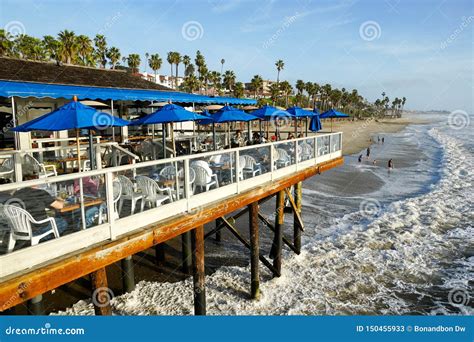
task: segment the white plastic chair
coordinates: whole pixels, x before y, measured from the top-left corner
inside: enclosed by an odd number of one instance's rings
[[[4,205],[3,208],[5,216],[11,224],[11,231],[8,246],[8,253],[12,252],[18,240],[28,241],[29,240],[32,246],[37,245],[41,239],[49,235],[53,234],[55,238],[59,238],[59,234],[55,220],[51,217],[40,221],[35,220],[27,210],[13,205]],[[51,228],[43,233],[36,235],[33,234],[32,225],[44,224],[49,222]]]
[[[121,183],[118,179],[113,181],[113,194],[114,218],[117,219],[119,218],[119,210],[118,210],[122,192],[122,187]],[[106,221],[106,207],[102,206],[100,206],[99,210],[99,214],[98,223],[99,225]]]
[[[4,160],[0,166],[0,178],[12,179],[14,172],[14,166],[13,157],[9,157],[5,159]]]
[[[53,176],[57,176],[57,171],[55,165],[46,165],[40,162],[32,156],[28,154],[27,153],[24,157],[24,161],[26,164],[30,164],[34,171],[38,173],[40,179],[41,178],[45,178]]]
[[[168,165],[164,167],[159,173],[160,176],[167,178],[175,177],[176,173],[176,169],[175,166],[171,165]]]
[[[260,164],[256,162],[255,158],[249,155],[243,155],[240,157],[244,159],[244,165],[243,172],[248,175],[250,175],[253,177],[257,175],[257,174],[261,174],[261,166]]]
[[[121,214],[124,200],[127,200],[131,202],[131,215],[135,212],[136,205],[138,201],[141,201],[141,206],[140,211],[142,212],[144,209],[145,202],[144,202],[142,193],[135,191],[133,182],[127,177],[123,175],[118,175],[118,179],[121,185],[121,196],[119,200],[119,208],[118,210]]]
[[[290,158],[286,150],[285,150],[281,148],[277,148],[278,157],[276,161],[277,167],[285,167],[290,165]]]
[[[138,186],[142,193],[144,202],[151,208],[153,207],[157,207],[167,200],[172,201],[172,196],[170,188],[162,188],[152,179],[148,177],[144,176],[137,176],[136,179]],[[168,195],[164,195],[165,191]]]
[[[209,167],[205,161],[206,168],[203,164],[197,162],[202,162],[204,161],[195,161],[190,167],[195,171],[196,177],[195,182],[195,186],[199,186],[201,189],[205,188],[205,191],[209,191],[209,189],[213,186],[218,189],[219,185],[217,175],[212,173],[212,171]]]
[[[313,149],[311,145],[307,143],[302,143],[302,144],[298,146],[301,147],[301,151],[300,149],[298,150],[299,156],[300,161],[304,161],[313,158]]]

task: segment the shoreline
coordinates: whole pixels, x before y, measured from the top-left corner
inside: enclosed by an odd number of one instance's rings
[[[409,117],[403,117],[401,118],[376,120],[378,119],[371,119],[356,121],[351,121],[333,122],[332,131],[335,132],[339,131],[343,133],[342,143],[343,147],[343,155],[345,156],[359,153],[377,141],[374,141],[373,137],[377,135],[381,137],[385,134],[390,133],[396,133],[401,131],[410,124],[422,124],[427,123],[430,121],[417,118]],[[330,122],[328,121],[323,122],[323,127],[330,127]],[[319,132],[322,133],[331,131],[324,130]]]

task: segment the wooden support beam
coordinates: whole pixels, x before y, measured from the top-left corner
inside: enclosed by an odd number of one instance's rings
[[[191,232],[187,231],[181,235],[182,253],[182,267],[183,273],[187,275],[191,273],[192,265],[192,249],[191,236]]]
[[[121,260],[121,261],[122,283],[124,292],[130,292],[134,290],[135,288],[135,284],[134,269],[133,260],[132,256],[127,256],[127,257]]]
[[[250,244],[244,239],[238,231],[228,220],[223,217],[222,219],[224,224],[229,230],[246,248],[250,250],[251,248]],[[280,274],[278,270],[262,255],[264,254],[259,253],[259,260],[276,276],[280,276]]]
[[[294,215],[294,225],[293,240],[293,244],[296,250],[295,253],[300,254],[301,252],[301,234],[304,228],[303,229],[302,222],[303,224],[302,217],[302,182],[297,182],[294,187],[295,208]]]
[[[286,191],[282,190],[277,193],[276,205],[275,230],[275,234],[273,242],[271,251],[271,255],[273,258],[273,265],[276,270],[278,270],[278,273],[281,274],[281,262],[282,262],[281,258],[282,246],[283,228],[284,220],[285,192]]]
[[[267,218],[266,218],[260,213],[259,212],[258,217],[272,232],[275,232],[275,228],[273,224],[269,222]],[[294,252],[298,254],[299,254],[296,249],[294,245],[287,239],[283,233],[282,239],[284,243]]]
[[[251,298],[258,300],[260,297],[260,291],[259,262],[259,224],[258,217],[259,209],[258,202],[253,202],[248,206],[249,212],[250,243],[251,249],[250,247],[251,281]]]
[[[194,301],[194,309],[195,315],[206,315],[206,304],[205,281],[205,263],[204,240],[204,226],[200,226],[193,230],[192,229],[193,261],[193,279]]]
[[[206,206],[201,212],[190,215],[189,213],[167,219],[129,233],[117,239],[96,244],[71,255],[58,258],[40,266],[1,279],[0,294],[0,312],[5,310],[43,293],[47,292],[116,262],[130,255],[141,252],[167,240],[172,239],[193,228],[213,221],[217,218],[227,215],[256,201],[273,195],[283,189],[303,180],[343,164],[344,159],[342,157],[296,172],[292,176],[275,180],[233,196],[228,201],[217,201]]]
[[[215,222],[216,227],[215,234],[215,239],[217,242],[221,242],[222,240],[221,230],[216,228],[222,225],[221,224],[220,218],[217,218]]]
[[[110,302],[113,296],[112,291],[108,287],[107,277],[105,267],[91,273],[92,297],[92,301],[94,306],[94,310],[96,315],[111,315],[112,313]]]
[[[285,192],[291,205],[292,210],[294,214],[294,218],[298,221],[298,225],[302,232],[303,230],[304,232],[304,223],[300,215],[301,208],[299,209],[298,210],[298,205],[296,204],[290,191],[287,187],[285,190]]]

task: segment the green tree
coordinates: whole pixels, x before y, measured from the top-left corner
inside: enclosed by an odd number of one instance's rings
[[[233,88],[234,85],[236,80],[236,76],[234,72],[230,70],[226,70],[223,77],[223,83],[225,88],[229,90],[229,92],[232,92]]]
[[[59,31],[58,38],[62,45],[62,54],[63,62],[64,60],[67,64],[71,64],[73,60],[74,60],[76,56],[77,46],[75,33],[72,31],[67,30]]]
[[[121,57],[121,55],[120,50],[116,47],[112,47],[108,49],[106,56],[109,60],[112,69],[116,69],[115,68]]]
[[[244,95],[244,86],[242,82],[236,82],[233,89],[233,95],[237,98],[242,98]]]
[[[162,64],[162,60],[158,53],[151,55],[148,60],[149,67],[154,71],[155,81],[156,83],[157,79],[157,71],[161,68]]]
[[[93,48],[91,39],[88,36],[84,35],[80,35],[76,37],[76,39],[78,58],[80,64],[85,65],[87,64],[88,57],[93,53]]]
[[[129,54],[128,58],[127,56],[128,67],[131,69],[132,73],[136,73],[139,71],[139,67],[141,62],[140,56],[137,54]]]
[[[262,90],[263,86],[263,78],[259,75],[254,75],[250,83],[251,88],[254,92],[254,96],[256,100],[257,98],[258,93]]]
[[[279,84],[279,78],[281,70],[285,69],[284,68],[284,64],[283,60],[277,60],[275,64],[275,65],[277,69],[277,84]]]
[[[107,53],[107,44],[105,36],[100,34],[97,34],[94,39],[95,51],[95,53],[98,58],[101,68],[105,68],[107,63],[106,55]]]
[[[282,81],[280,84],[280,88],[282,92],[285,97],[285,107],[288,107],[289,103],[289,95],[292,93],[293,89],[291,85],[288,81]]]

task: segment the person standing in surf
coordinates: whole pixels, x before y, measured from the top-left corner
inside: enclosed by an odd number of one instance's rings
[[[358,158],[358,162],[361,163],[362,162],[362,158],[363,156],[361,153]]]
[[[393,169],[394,167],[393,161],[391,158],[388,162],[388,167],[389,171]]]
[[[369,146],[366,151],[366,155],[367,159],[368,160],[370,156],[370,151],[371,153],[370,148]]]

